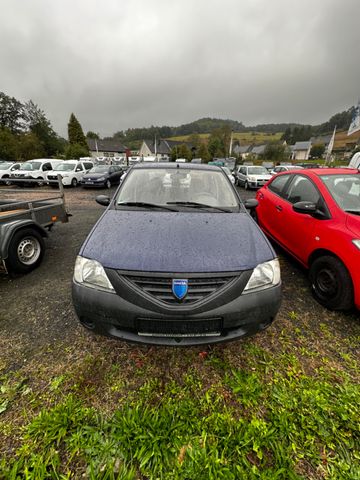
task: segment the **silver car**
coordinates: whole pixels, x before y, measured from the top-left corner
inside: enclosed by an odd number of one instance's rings
[[[266,168],[262,166],[240,166],[237,173],[237,182],[239,186],[243,186],[246,189],[254,188],[258,188],[266,184],[272,177]]]

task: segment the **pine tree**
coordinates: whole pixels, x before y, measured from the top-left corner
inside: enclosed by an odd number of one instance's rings
[[[76,118],[74,114],[72,113],[69,120],[68,127],[68,131],[69,143],[73,145],[73,144],[77,144],[83,146],[84,148],[88,150],[88,147],[85,135],[84,134],[81,126],[79,122]]]

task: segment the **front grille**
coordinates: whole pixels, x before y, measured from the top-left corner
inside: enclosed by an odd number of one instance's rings
[[[218,318],[195,320],[183,319],[185,320],[168,320],[156,319],[138,318],[136,321],[136,329],[140,335],[159,336],[177,336],[181,337],[192,336],[219,336],[222,329],[222,319]]]
[[[156,276],[149,277],[143,276],[126,275],[124,278],[131,282],[134,286],[159,300],[164,303],[174,305],[179,305],[179,302],[174,295],[172,291],[172,278],[168,277]],[[219,277],[206,277],[188,278],[188,293],[182,301],[181,299],[181,304],[186,305],[197,302],[209,296],[222,288],[237,277],[234,276]],[[181,276],[174,276],[173,278],[181,278]],[[186,278],[185,274],[183,278]]]

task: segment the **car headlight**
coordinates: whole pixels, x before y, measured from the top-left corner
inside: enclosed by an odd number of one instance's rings
[[[104,177],[100,177],[96,180],[101,181],[105,181],[105,177],[103,176]]]
[[[69,176],[69,174],[67,173],[63,173],[61,174],[62,178],[70,177]]]
[[[100,263],[95,260],[89,259],[79,256],[77,256],[75,264],[74,275],[74,281],[80,284],[83,284],[89,287],[109,291],[114,293],[114,289],[108,278],[103,267]]]
[[[248,180],[252,182],[256,181],[256,177],[252,176],[250,176],[249,175]]]
[[[267,262],[260,264],[254,269],[252,274],[245,288],[244,289],[243,293],[250,293],[251,291],[258,290],[271,287],[280,283],[280,266],[279,261],[277,258]]]
[[[360,239],[356,239],[352,240],[352,242],[359,250],[360,248]]]

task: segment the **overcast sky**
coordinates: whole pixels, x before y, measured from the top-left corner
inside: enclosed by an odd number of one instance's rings
[[[23,101],[31,99],[43,109],[57,132],[66,137],[68,118],[73,111],[85,131],[92,130],[103,136],[131,127],[158,125],[177,126],[203,117],[228,118],[241,121],[248,126],[260,123],[295,122],[315,124],[328,120],[332,115],[355,105],[360,95],[359,27],[360,0],[271,0],[60,0],[0,0],[0,91]]]

